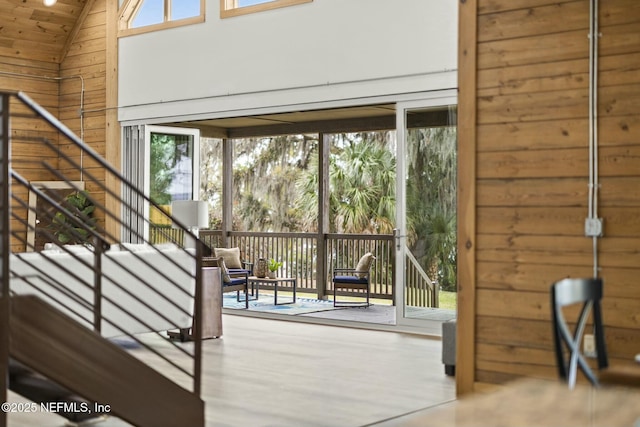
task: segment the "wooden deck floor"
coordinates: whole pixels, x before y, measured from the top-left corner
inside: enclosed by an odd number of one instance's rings
[[[440,340],[418,335],[294,322],[242,316],[223,315],[224,336],[220,339],[206,340],[203,346],[203,398],[206,403],[206,427],[249,427],[253,426],[306,427],[327,427],[370,426],[386,422],[402,415],[455,400],[455,379],[445,376],[441,360],[441,344]],[[65,420],[52,414],[10,414],[9,426],[34,427],[63,426]],[[129,425],[112,416],[96,425],[104,427],[121,427]],[[11,394],[11,401],[23,401],[22,397]]]
[[[425,307],[407,307],[408,317],[421,320],[419,326],[398,325],[395,306],[390,305],[388,301],[372,300],[373,305],[367,308],[344,308],[339,310],[315,312],[306,314],[289,314],[285,311],[271,312],[251,310],[223,308],[223,313],[234,315],[293,321],[354,328],[387,331],[403,332],[436,337],[441,337],[442,328],[441,323],[457,317],[454,309],[437,309]],[[302,294],[298,297],[314,299],[316,295]],[[290,297],[290,293],[283,292],[281,296]],[[269,290],[260,294],[273,295]]]

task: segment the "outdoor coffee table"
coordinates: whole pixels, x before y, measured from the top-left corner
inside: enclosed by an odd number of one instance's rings
[[[260,283],[267,284],[273,284],[274,288],[274,304],[276,305],[291,304],[296,302],[296,296],[297,278],[280,278],[280,277],[272,279],[267,277],[263,278],[259,278],[251,275],[248,279],[249,284],[253,285],[254,283],[256,286],[256,299],[258,299],[259,289]],[[278,304],[277,300],[278,294],[278,287],[281,287],[287,284],[291,284],[293,291],[293,301]]]

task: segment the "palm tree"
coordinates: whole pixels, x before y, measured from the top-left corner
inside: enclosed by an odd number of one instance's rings
[[[290,135],[238,140],[234,142],[234,228],[245,230],[276,231],[316,231],[317,225],[319,169],[317,135]],[[410,250],[421,262],[424,269],[446,287],[455,287],[456,279],[456,127],[413,129],[408,132],[407,218]],[[395,131],[333,134],[331,140],[329,167],[329,213],[330,231],[340,233],[391,233],[395,225],[396,187]]]
[[[392,233],[395,220],[395,176],[396,166],[394,153],[388,142],[388,133],[371,133],[333,134],[329,164],[329,221],[332,232],[345,233]],[[302,175],[298,181],[300,196],[297,200],[296,208],[301,214],[301,224],[317,229],[318,183],[318,175],[317,160],[312,160],[306,173]]]

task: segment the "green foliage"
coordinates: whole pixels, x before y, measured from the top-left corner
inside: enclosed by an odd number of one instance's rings
[[[233,197],[234,201],[234,229],[246,231],[257,231],[294,232],[301,229],[301,214],[294,206],[300,195],[300,191],[296,184],[300,176],[309,166],[317,147],[317,136],[301,135],[278,136],[238,140],[234,141]]]
[[[318,230],[319,142],[316,135],[287,135],[270,137],[235,140],[233,170],[234,229],[243,231],[310,232]],[[407,229],[409,249],[430,277],[437,280],[443,289],[456,290],[456,252],[457,226],[456,222],[457,142],[455,125],[438,127],[407,129],[405,161],[407,169],[406,185]],[[362,234],[390,234],[396,226],[396,144],[394,131],[327,134],[330,148],[328,185],[329,203],[326,207],[329,216],[330,232]]]
[[[283,263],[275,260],[276,259],[271,258],[268,262],[267,266],[268,266],[269,271],[273,272],[277,271],[281,266],[282,268]]]
[[[191,159],[193,154],[192,151],[193,144],[189,136],[153,133],[152,132],[150,142],[150,198],[156,203],[160,205],[169,205],[173,199],[170,189],[172,184],[176,178],[179,163],[183,161],[185,157]]]
[[[430,277],[437,279],[443,290],[455,290],[457,279],[456,255],[457,237],[456,210],[457,153],[456,146],[456,127],[439,127],[441,128],[412,129],[407,134],[407,210],[408,246]]]
[[[94,217],[95,206],[86,191],[77,191],[67,195],[62,204],[64,208],[70,212],[76,221],[61,211],[56,212],[50,225],[48,226],[60,244],[81,244],[88,243],[90,239],[90,230],[96,229],[96,220]]]
[[[395,182],[396,170],[395,155],[391,146],[388,132],[366,132],[368,133],[337,134],[332,136],[329,171],[329,213],[332,232],[353,233],[392,233],[395,221]],[[297,183],[301,195],[295,202],[295,206],[300,215],[300,222],[306,230],[317,229],[318,189],[319,176],[316,156],[308,169],[302,173]]]

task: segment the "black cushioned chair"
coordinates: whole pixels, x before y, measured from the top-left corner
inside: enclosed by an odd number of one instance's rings
[[[368,307],[370,304],[370,272],[371,266],[375,257],[370,253],[366,253],[359,261],[355,268],[334,268],[332,274],[333,291],[334,303],[334,307]],[[345,301],[347,300],[338,301],[337,296],[339,290],[364,290],[365,296],[365,302],[355,301]]]
[[[551,287],[551,301],[553,328],[553,334],[557,366],[560,378],[567,381],[570,389],[575,387],[578,368],[582,371],[585,376],[593,385],[598,386],[599,382],[581,351],[583,336],[590,316],[593,324],[597,364],[599,369],[605,369],[608,365],[607,353],[604,337],[602,315],[600,302],[603,294],[602,280],[598,278],[567,278],[554,283]],[[573,333],[569,327],[569,323],[565,318],[564,311],[565,307],[576,306],[582,305]]]

